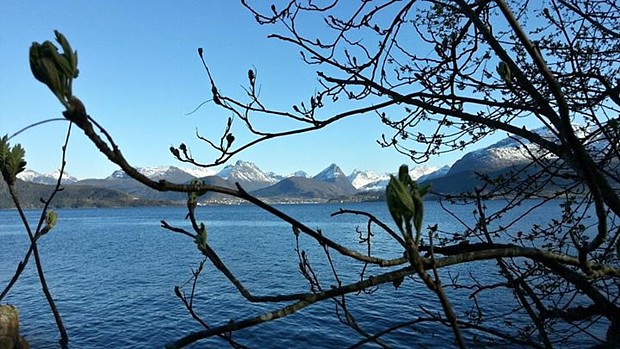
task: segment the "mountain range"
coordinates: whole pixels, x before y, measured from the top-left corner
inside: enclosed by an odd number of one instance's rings
[[[379,174],[369,171],[355,170],[347,176],[338,165],[332,164],[313,176],[302,170],[286,175],[263,171],[253,163],[241,160],[228,165],[218,172],[207,170],[190,169],[171,166],[149,167],[138,167],[138,171],[153,180],[165,180],[178,183],[185,183],[197,179],[209,184],[226,187],[233,187],[237,184],[252,194],[262,198],[280,201],[329,200],[350,197],[358,193],[382,191],[389,181],[389,173]],[[63,174],[62,185],[66,188],[97,188],[103,190],[122,193],[135,200],[149,200],[155,202],[183,202],[187,198],[186,194],[171,192],[158,192],[138,183],[121,170],[117,170],[105,178],[80,180],[66,173]],[[17,175],[21,181],[32,184],[53,185],[57,184],[59,171],[49,174],[41,174],[29,169]],[[422,166],[413,169],[410,174],[414,178],[432,175],[438,168]],[[200,198],[205,201],[220,201],[226,198],[220,194],[208,193]]]
[[[391,174],[358,170],[346,175],[337,164],[332,164],[312,177],[302,170],[286,175],[263,171],[254,164],[246,161],[238,161],[228,165],[218,172],[208,169],[181,168],[172,166],[137,168],[139,172],[154,180],[165,180],[178,183],[185,183],[197,179],[209,184],[228,187],[234,187],[236,183],[249,192],[258,197],[273,201],[308,201],[347,200],[382,196]],[[525,165],[530,162],[528,153],[538,151],[524,140],[516,138],[506,138],[490,146],[467,153],[452,165],[439,168],[424,166],[413,167],[410,171],[411,177],[421,182],[430,182],[435,192],[448,193],[467,192],[482,183],[476,172],[491,173],[500,173],[509,169]],[[125,203],[130,202],[134,204],[141,200],[145,202],[184,202],[187,197],[184,193],[157,192],[133,180],[119,169],[106,178],[79,180],[65,173],[62,180],[63,186],[67,189],[58,196],[65,195],[69,188],[88,188],[106,191],[105,197],[116,197],[111,192],[117,192],[124,195],[117,198]],[[46,175],[27,170],[17,175],[24,183],[43,185],[56,184],[59,172]],[[227,199],[220,194],[207,193],[200,200],[221,202]]]

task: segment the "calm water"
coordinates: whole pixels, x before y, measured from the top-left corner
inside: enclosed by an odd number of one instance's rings
[[[86,209],[60,210],[58,226],[40,241],[39,247],[48,282],[68,331],[71,348],[144,348],[161,347],[188,332],[200,328],[189,316],[173,291],[174,285],[184,285],[201,258],[192,239],[161,229],[158,221],[163,219],[172,225],[188,227],[184,208],[127,208],[123,209]],[[207,225],[209,242],[240,280],[256,295],[307,291],[307,284],[299,272],[293,235],[289,226],[253,207],[243,206],[199,207],[199,216]],[[360,340],[359,335],[340,323],[334,313],[332,302],[311,306],[294,315],[234,334],[234,338],[242,344],[256,348],[327,347],[345,347]],[[406,280],[401,287],[383,286],[373,294],[349,297],[349,306],[361,326],[372,334],[403,320],[424,315],[419,308],[440,309],[432,294],[416,281]],[[23,333],[33,348],[56,348],[58,337],[52,316],[40,288],[32,258],[29,266],[4,302],[12,303],[19,307]],[[195,308],[211,325],[220,325],[231,319],[240,320],[278,306],[248,304],[221,274],[207,262],[198,286]],[[365,228],[365,220],[352,215],[329,217],[340,207],[368,211],[389,222],[384,203],[359,203],[355,204],[287,205],[278,207],[313,228],[320,228],[327,235],[353,248],[364,251],[364,246],[357,243],[356,227]],[[0,287],[5,287],[28,246],[28,240],[15,211],[0,211]],[[385,343],[395,347],[409,347],[424,343],[433,347],[452,346],[452,331],[433,325],[416,325],[385,337]],[[485,309],[487,318],[522,320],[511,312],[511,295],[502,290],[482,297],[482,301],[493,298],[490,309]],[[300,239],[316,272],[327,288],[333,282],[322,249],[308,239]],[[435,202],[428,202],[425,224],[439,223],[442,230],[458,231],[464,229],[441,210]],[[473,273],[483,279],[497,277],[493,261],[472,266],[461,266],[442,271],[443,277]],[[382,257],[394,258],[403,253],[387,235],[377,230],[373,251]],[[335,256],[335,263],[345,282],[357,279],[361,265]],[[458,315],[472,308],[467,290],[458,291],[448,289]],[[213,339],[193,347],[225,347],[224,341]],[[540,223],[550,216],[550,209],[531,218]],[[472,207],[461,207],[462,212],[471,217]],[[29,213],[34,221],[35,211]]]

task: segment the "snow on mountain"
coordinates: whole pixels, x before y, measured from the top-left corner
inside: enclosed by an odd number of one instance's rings
[[[554,158],[554,155],[540,149],[538,145],[532,143],[526,139],[518,136],[509,136],[485,148],[479,149],[466,154],[453,165],[448,174],[453,174],[465,171],[484,171],[489,172],[500,169],[505,167],[523,165],[532,161],[533,157],[541,157]],[[595,137],[586,144],[586,149],[596,156],[598,152],[610,143],[604,139],[598,139]],[[546,127],[541,127],[530,131],[551,142],[557,143],[558,139],[552,130]],[[572,126],[578,138],[583,138],[592,132],[586,127],[574,123]]]
[[[233,165],[228,165],[221,170],[217,175],[222,178],[228,180],[234,179],[234,180],[257,181],[270,182],[275,183],[274,178],[269,176],[261,170],[253,163],[239,160]]]
[[[122,170],[116,170],[109,176],[105,179],[126,179],[131,178]],[[140,172],[139,169],[138,171]]]
[[[322,171],[313,177],[313,179],[321,181],[333,182],[335,180],[341,178],[346,178],[346,176],[342,171],[336,164],[332,163],[332,164]]]
[[[232,183],[238,183],[245,189],[250,191],[266,187],[275,183],[278,182],[278,179],[266,174],[253,163],[239,160],[233,165],[227,165],[216,175]]]
[[[425,174],[415,179],[419,182],[421,182],[426,181],[445,176],[449,171],[451,167],[452,166],[446,165],[429,173]]]
[[[18,178],[24,181],[35,183],[51,185],[56,184],[60,175],[60,171],[56,170],[49,174],[42,174],[32,170],[27,169],[17,175],[17,179]],[[63,184],[67,184],[74,183],[79,180],[66,172],[63,172],[62,181]]]
[[[186,182],[196,177],[195,176],[179,168],[172,166],[155,166],[153,167],[137,167],[136,170],[147,177],[152,180],[161,180],[163,179],[174,182]],[[120,170],[116,170],[106,179],[128,179],[130,178],[124,171]]]
[[[532,161],[532,155],[539,156],[541,151],[539,147],[520,137],[507,137],[487,147],[470,152],[454,163],[448,173],[450,175],[466,171],[482,171],[489,172],[512,166],[516,166],[528,163]],[[546,128],[539,128],[531,131],[538,134],[544,138],[552,141],[556,140],[555,135]]]
[[[274,172],[266,172],[266,175],[271,178],[275,179],[276,181],[280,181],[284,179],[294,177],[311,178],[311,176],[305,171],[301,170],[297,170],[297,171],[284,175],[278,174]]]
[[[374,172],[370,171],[364,171],[356,169],[348,177],[348,178],[353,186],[358,190],[363,187],[369,184],[384,180],[389,180],[389,174],[378,174]]]
[[[78,179],[72,176],[68,173],[66,171],[62,173],[62,183],[73,183],[78,181]],[[46,175],[56,180],[60,177],[60,170],[56,170],[51,173]]]
[[[166,176],[166,174],[172,171],[177,171],[181,170],[177,168],[172,166],[158,166],[154,167],[145,167],[137,168],[138,171],[142,174],[152,179],[153,179]]]
[[[265,172],[265,175],[268,177],[273,179],[277,181],[283,180],[283,179],[287,178],[287,177],[276,173],[272,171],[268,171],[270,172]]]
[[[200,178],[212,176],[216,175],[216,171],[210,168],[192,167],[188,167],[184,168],[181,168],[181,170],[197,178]]]
[[[390,178],[388,174],[384,174],[375,176],[380,177],[373,181],[369,181],[359,187],[355,188],[361,191],[380,191],[385,190]],[[419,180],[423,177],[438,171],[437,167],[425,166],[418,166],[409,170],[410,177],[415,180]],[[350,175],[353,176],[356,171],[355,171]]]
[[[310,175],[306,172],[302,170],[299,170],[285,176],[286,178],[295,177],[310,178]]]
[[[340,168],[336,164],[332,164],[312,178],[317,181],[322,182],[334,184],[341,190],[347,194],[355,193],[356,189],[351,183],[350,181]]]
[[[411,169],[410,168],[409,174],[411,178],[415,180],[419,180],[420,177],[430,174],[438,170],[438,168],[433,166],[427,166],[423,165],[425,166],[417,166]]]
[[[17,173],[17,178],[27,182],[33,182],[33,180],[37,177],[43,175],[35,171],[28,169],[26,169],[18,174]]]

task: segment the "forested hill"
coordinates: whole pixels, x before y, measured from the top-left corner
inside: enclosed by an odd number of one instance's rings
[[[63,190],[57,193],[50,206],[54,208],[65,207],[108,207],[160,205],[168,203],[164,201],[136,198],[120,191],[89,186],[70,185],[72,186],[63,186]],[[43,206],[42,198],[47,199],[51,194],[53,190],[54,186],[26,182],[18,180],[16,187],[20,202],[23,208],[38,208]],[[15,206],[9,195],[8,189],[4,181],[0,181],[0,209],[14,208]]]

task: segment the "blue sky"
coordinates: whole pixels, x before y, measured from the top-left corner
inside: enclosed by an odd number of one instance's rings
[[[301,63],[298,48],[267,37],[273,28],[259,26],[238,1],[74,1],[3,2],[0,6],[0,126],[0,134],[11,134],[28,125],[46,119],[61,116],[62,107],[45,86],[32,77],[28,63],[28,49],[33,41],[52,40],[54,28],[63,32],[78,52],[80,75],[74,83],[73,93],[85,103],[88,112],[112,134],[127,159],[135,166],[186,165],[176,161],[167,149],[183,141],[190,146],[195,157],[207,162],[216,156],[194,137],[196,128],[205,135],[219,135],[229,114],[225,111],[209,105],[188,116],[187,114],[211,96],[208,79],[196,53],[198,47],[204,47],[206,58],[221,92],[229,95],[242,96],[248,68],[257,68],[262,97],[273,106],[288,107],[307,99],[318,86],[314,70]],[[402,162],[413,166],[410,160],[390,149],[381,149],[376,141],[385,130],[374,114],[356,117],[315,133],[275,140],[256,146],[232,159],[251,161],[264,170],[285,174],[301,169],[313,175],[334,162],[348,174],[356,168],[381,172],[394,172]],[[26,147],[28,167],[39,172],[48,173],[60,168],[61,150],[68,122],[53,122],[31,129],[11,140]],[[81,132],[73,130],[67,156],[67,171],[78,178],[105,177],[118,168],[103,157]],[[462,152],[430,161],[431,166],[450,164],[460,157]]]

